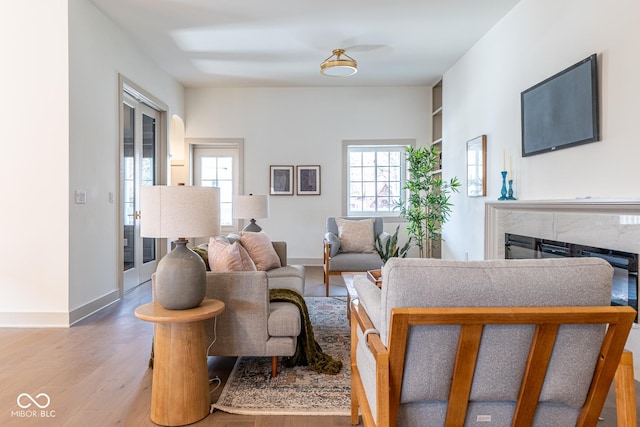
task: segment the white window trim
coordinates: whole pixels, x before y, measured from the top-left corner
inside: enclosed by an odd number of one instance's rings
[[[348,181],[349,183],[348,174],[348,148],[351,146],[407,146],[416,147],[416,139],[377,139],[375,140],[343,140],[342,143],[342,199],[342,215],[347,216],[349,211],[348,206]],[[399,211],[392,211],[387,213],[378,212],[374,215],[384,217],[386,222],[402,222],[405,220],[400,217]],[[406,174],[406,169],[402,172]],[[402,179],[406,178],[405,174]]]

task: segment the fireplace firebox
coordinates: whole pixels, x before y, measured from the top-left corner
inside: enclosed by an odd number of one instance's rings
[[[638,254],[611,249],[602,248],[585,245],[556,241],[541,238],[505,233],[505,259],[529,259],[571,257],[596,257],[601,258],[609,262],[614,270],[611,305],[629,306],[638,311]],[[638,324],[638,315],[634,321]]]

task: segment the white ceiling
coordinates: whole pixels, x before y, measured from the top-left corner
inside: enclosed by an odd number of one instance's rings
[[[159,66],[187,87],[384,86],[430,86],[512,8],[518,0],[212,0],[90,0],[128,34]],[[358,73],[350,77],[328,77],[320,74],[319,65],[335,48],[344,48],[358,63]]]

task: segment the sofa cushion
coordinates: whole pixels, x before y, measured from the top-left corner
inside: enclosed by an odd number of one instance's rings
[[[256,271],[256,266],[247,252],[239,243],[235,242],[230,244],[218,239],[212,237],[209,242],[208,255],[209,264],[211,271],[216,272],[241,271]]]
[[[370,218],[359,220],[349,220],[341,218],[336,218],[336,222],[338,226],[338,236],[340,240],[340,250],[343,252],[349,252],[368,253],[375,252],[374,219]]]
[[[263,232],[241,232],[240,241],[242,245],[247,251],[259,271],[266,271],[275,268],[281,267],[280,259],[271,242],[270,238]]]
[[[329,271],[366,271],[375,269],[379,269],[382,265],[382,261],[380,257],[377,253],[341,253],[329,260]]]
[[[305,267],[301,265],[288,265],[282,267],[273,269],[266,272],[268,279],[268,283],[269,289],[290,289],[304,296]]]
[[[294,304],[287,302],[272,302],[269,306],[270,313],[269,315],[267,327],[269,336],[284,337],[298,336],[301,331],[300,311]]]

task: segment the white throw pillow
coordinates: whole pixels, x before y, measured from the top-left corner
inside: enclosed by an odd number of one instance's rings
[[[335,218],[338,227],[340,243],[340,251],[345,252],[370,253],[375,252],[374,226],[375,218],[370,218],[359,220],[351,220],[340,218]]]

